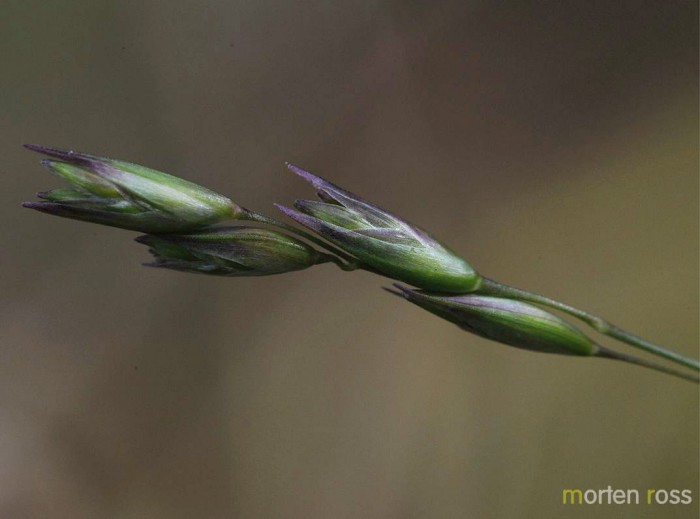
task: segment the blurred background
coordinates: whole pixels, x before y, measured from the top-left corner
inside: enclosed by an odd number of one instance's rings
[[[2,242],[0,260],[0,518],[231,518],[698,517],[699,387],[651,371],[607,361],[565,358],[519,351],[475,337],[379,289],[390,281],[325,265],[298,273],[258,279],[221,279],[141,268],[150,257],[131,232],[51,217],[19,208],[33,193],[60,186],[20,144],[27,142],[70,148],[144,164],[219,190],[246,207],[275,215],[274,204],[314,195],[307,185],[284,170],[283,161],[293,161],[431,231],[489,277],[569,302],[688,355],[698,356],[698,5],[691,1],[486,2],[449,0],[428,2],[128,1],[123,2],[11,0],[0,3],[0,110]],[[602,488],[693,490],[693,505],[562,506],[563,488]]]

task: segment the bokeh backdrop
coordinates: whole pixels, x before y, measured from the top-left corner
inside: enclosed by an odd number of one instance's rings
[[[60,186],[20,144],[27,142],[66,147],[136,162],[179,175],[229,195],[244,206],[274,215],[273,204],[313,195],[307,186],[284,169],[284,161],[294,161],[430,230],[487,276],[574,304],[688,355],[698,355],[698,7],[695,1],[433,2],[369,1],[356,2],[7,0],[0,3],[0,145],[2,152],[0,283],[0,518],[437,518],[698,517],[699,398],[697,385],[610,361],[565,358],[518,351],[473,336],[379,289],[390,281],[363,273],[343,273],[330,264],[283,276],[254,279],[221,279],[142,268],[148,251],[132,241],[134,233],[51,217],[19,208],[34,192]],[[691,490],[692,505],[562,506],[563,488],[605,488]]]

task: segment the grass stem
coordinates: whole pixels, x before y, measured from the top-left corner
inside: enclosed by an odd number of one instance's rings
[[[607,358],[617,360],[634,364],[667,374],[674,376],[700,384],[700,378],[696,375],[659,364],[647,360],[610,350],[599,345],[599,352],[595,356],[602,358]]]

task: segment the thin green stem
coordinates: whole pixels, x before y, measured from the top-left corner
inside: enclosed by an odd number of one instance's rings
[[[333,254],[329,254],[324,252],[318,252],[323,255],[328,261],[333,263],[337,265],[341,270],[348,271],[353,271],[361,268],[356,262],[350,263]]]
[[[349,255],[343,251],[329,244],[315,236],[307,232],[268,216],[243,208],[243,214],[238,217],[240,219],[262,223],[274,226],[295,234],[323,248],[332,254],[331,260],[343,270],[348,271],[355,270],[362,267],[361,263],[355,258]]]
[[[499,283],[484,277],[482,284],[478,292],[484,294],[510,298],[538,304],[559,310],[581,320],[603,334],[640,349],[700,372],[700,362],[696,359],[691,358],[672,351],[632,334],[615,325],[603,319],[576,308],[549,298],[520,289]]]
[[[700,384],[700,378],[696,375],[678,370],[659,364],[639,358],[607,349],[599,345],[599,351],[595,356],[602,358],[608,358],[634,364],[674,376]]]

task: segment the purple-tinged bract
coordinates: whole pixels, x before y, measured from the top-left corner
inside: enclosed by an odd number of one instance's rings
[[[434,314],[455,324],[465,330],[480,336],[522,349],[542,352],[584,356],[596,355],[600,349],[594,342],[576,328],[558,317],[538,307],[520,301],[504,298],[469,294],[448,296],[413,290],[394,284],[399,292],[389,291]]]
[[[481,276],[459,256],[417,227],[341,188],[296,166],[288,164],[290,170],[313,185],[321,201],[298,200],[294,203],[296,210],[279,205],[278,209],[302,225],[310,229],[377,272],[427,290],[454,293],[467,293],[479,289]]]
[[[305,269],[316,264],[328,262],[331,258],[297,239],[274,230],[242,226],[233,227],[213,228],[189,234],[172,234],[146,235],[136,238],[137,242],[147,245],[155,260],[147,266],[197,273],[221,276],[260,276],[278,274]]]
[[[148,233],[185,232],[237,217],[243,211],[228,198],[191,182],[137,164],[71,151],[34,145],[25,145],[29,149],[52,157],[41,162],[49,171],[72,183],[70,188],[37,193],[42,202],[25,202],[23,206],[54,215]]]

